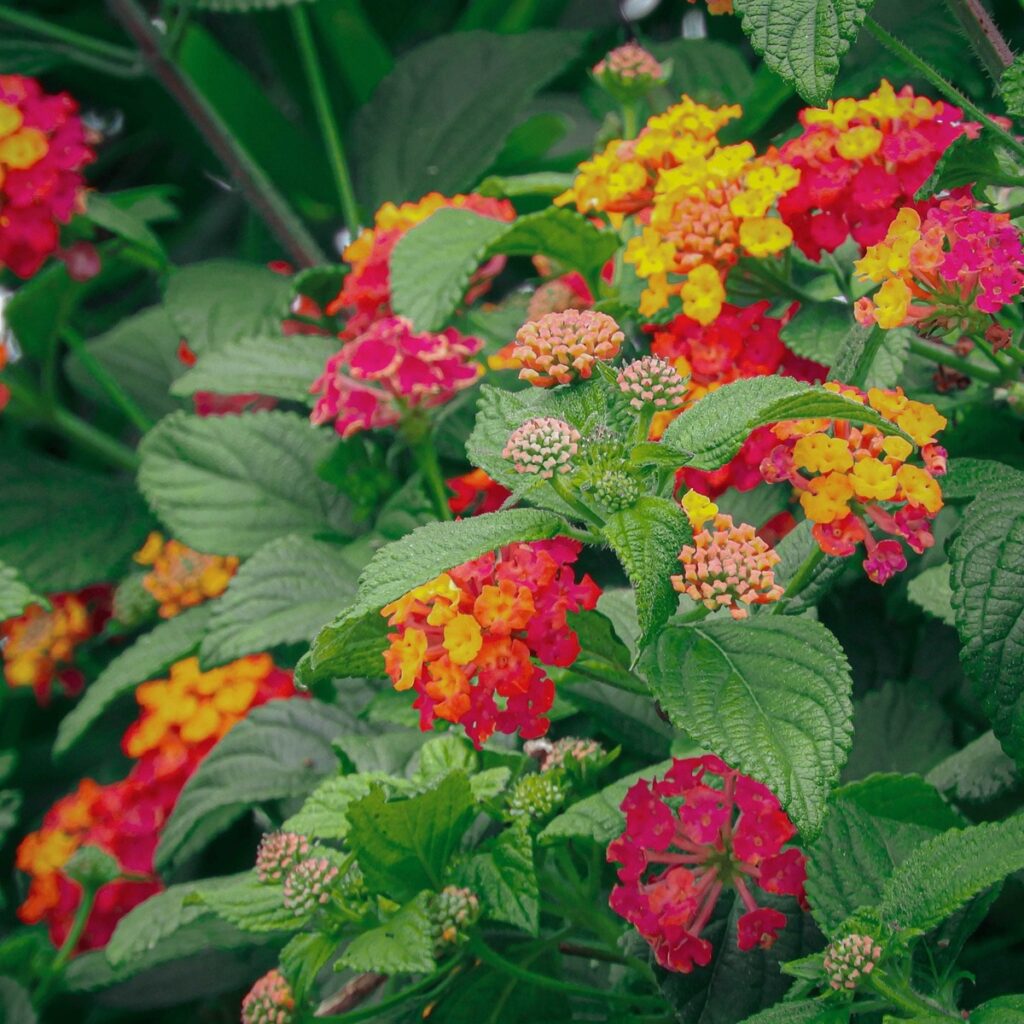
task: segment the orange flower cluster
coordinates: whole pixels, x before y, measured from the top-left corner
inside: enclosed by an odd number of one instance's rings
[[[581,213],[604,212],[616,228],[630,214],[639,230],[627,244],[624,258],[646,282],[639,311],[649,317],[667,306],[674,295],[682,300],[684,314],[705,325],[717,318],[725,296],[724,277],[743,252],[759,258],[774,255],[788,247],[793,239],[789,227],[769,213],[778,198],[799,182],[799,171],[779,162],[774,151],[759,158],[749,141],[725,147],[717,139],[718,130],[742,113],[738,105],[711,109],[683,95],[680,103],[651,118],[635,140],[612,140],[603,151],[580,165],[573,187],[556,199],[559,204],[574,203]]]
[[[201,554],[176,540],[166,540],[159,532],[152,532],[143,547],[134,557],[138,564],[151,567],[141,583],[159,604],[159,615],[164,618],[171,618],[188,608],[224,593],[239,564],[238,557]]]
[[[194,657],[173,665],[168,679],[144,683],[135,691],[142,713],[123,736],[122,749],[135,762],[126,779],[106,786],[85,778],[74,793],[61,799],[48,811],[39,830],[24,837],[15,856],[17,867],[31,876],[28,894],[18,911],[21,920],[30,924],[46,921],[54,944],[63,943],[81,898],[81,889],[62,872],[70,856],[83,845],[97,846],[114,856],[129,879],[121,879],[102,886],[77,949],[82,950],[105,946],[119,919],[162,886],[153,869],[153,857],[161,832],[185,784],[214,744],[253,708],[271,700],[295,697],[291,673],[277,668],[268,654],[250,656],[204,673]]]
[[[83,675],[72,665],[75,648],[101,631],[110,614],[112,595],[110,587],[94,586],[75,593],[58,593],[49,598],[50,610],[36,604],[30,605],[21,615],[0,623],[0,644],[2,648],[5,680],[12,687],[34,687],[39,702],[44,703],[49,699],[53,681],[57,680],[69,696],[80,692],[84,683]]]
[[[893,390],[870,389],[866,394],[858,389],[830,382],[824,386],[875,410],[901,428],[921,449],[923,467],[909,462],[915,447],[902,436],[887,436],[874,426],[855,427],[848,422],[819,419],[778,423],[771,429],[780,442],[762,462],[761,471],[767,482],[790,481],[797,490],[805,515],[814,523],[812,533],[820,548],[832,556],[849,557],[863,541],[868,555],[863,564],[869,579],[881,585],[908,565],[900,540],[920,554],[934,543],[930,522],[943,506],[941,489],[935,478],[945,473],[947,454],[934,437],[948,422],[933,406],[908,399],[900,388]],[[875,540],[869,523],[898,539]]]

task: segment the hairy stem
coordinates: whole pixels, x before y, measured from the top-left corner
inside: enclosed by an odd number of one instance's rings
[[[979,59],[993,79],[998,82],[1003,72],[1014,61],[1014,54],[986,9],[979,0],[946,0],[947,5],[955,16]]]

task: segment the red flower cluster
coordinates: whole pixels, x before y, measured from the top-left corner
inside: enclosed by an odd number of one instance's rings
[[[746,911],[737,921],[738,947],[744,951],[771,946],[786,923],[786,915],[770,907],[759,907],[751,890],[755,884],[768,893],[796,896],[803,903],[806,858],[796,847],[783,848],[797,831],[773,794],[765,786],[732,769],[715,756],[675,760],[661,780],[640,780],[629,789],[621,807],[626,816],[625,832],[608,846],[608,861],[619,863],[617,883],[609,899],[612,909],[632,923],[651,947],[658,961],[666,969],[686,973],[711,961],[712,944],[701,935],[724,888],[733,886]]]
[[[18,75],[0,75],[0,268],[6,266],[22,279],[34,275],[59,245],[59,225],[67,222],[83,207],[84,183],[82,168],[94,159],[75,100],[68,94],[45,94],[36,80]]]
[[[864,100],[845,98],[829,102],[827,109],[807,108],[798,115],[805,131],[780,147],[780,159],[801,171],[799,183],[778,200],[779,213],[793,232],[794,239],[807,256],[817,260],[822,250],[832,252],[850,235],[864,248],[882,241],[897,211],[910,205],[922,209],[929,204],[914,204],[914,194],[932,172],[940,156],[958,136],[976,131],[976,125],[962,123],[962,111],[943,102],[916,96],[908,85],[896,93],[887,81]]]
[[[529,739],[544,735],[550,723],[545,716],[554,701],[554,683],[530,658],[561,667],[571,665],[580,651],[579,639],[567,624],[567,613],[594,608],[601,590],[587,574],[577,583],[571,564],[579,553],[580,543],[559,537],[550,541],[514,544],[457,567],[403,596],[381,610],[397,631],[391,634],[385,656],[386,669],[396,690],[416,689],[422,729],[430,730],[436,717],[461,724],[478,748],[495,730]]]
[[[483,469],[475,469],[468,473],[446,480],[447,487],[454,492],[448,503],[451,511],[455,516],[476,515],[499,510],[510,495],[509,491],[494,480]]]

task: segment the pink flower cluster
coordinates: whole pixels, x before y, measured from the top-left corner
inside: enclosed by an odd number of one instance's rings
[[[479,339],[462,335],[450,327],[441,333],[417,332],[407,318],[387,317],[374,323],[358,337],[344,344],[340,351],[328,359],[324,371],[311,387],[311,392],[319,395],[310,419],[315,425],[333,421],[337,434],[347,437],[364,430],[390,426],[398,423],[409,409],[443,404],[476,379],[481,370],[470,358],[482,347]]]
[[[617,862],[619,883],[611,890],[610,907],[634,925],[651,947],[659,964],[669,970],[689,973],[695,965],[706,966],[711,960],[712,944],[700,934],[710,920],[722,889],[733,886],[745,909],[737,924],[737,943],[742,952],[772,946],[787,917],[776,909],[758,906],[752,891],[755,885],[767,893],[796,896],[802,903],[806,875],[804,854],[795,847],[783,848],[797,831],[774,795],[763,785],[734,770],[712,754],[697,758],[677,759],[661,780],[640,780],[631,787],[620,807],[626,816],[625,832],[608,846],[608,861]]]
[[[577,379],[589,379],[596,361],[614,359],[618,353],[625,337],[617,322],[606,313],[570,308],[559,312],[548,313],[539,320],[526,322],[517,332],[513,358],[521,364],[520,378],[540,387],[548,387],[558,384],[568,384]]]

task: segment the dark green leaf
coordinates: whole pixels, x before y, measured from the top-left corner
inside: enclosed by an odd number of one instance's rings
[[[533,854],[533,844],[529,832],[522,828],[508,828],[466,862],[459,872],[459,883],[468,887],[478,894],[485,918],[510,924],[534,935],[538,933],[540,894]]]
[[[349,830],[348,809],[351,803],[368,795],[373,786],[381,786],[388,790],[402,791],[398,781],[381,772],[365,772],[356,774],[332,777],[323,780],[309,796],[299,811],[284,823],[282,829],[312,836],[318,839],[344,839]]]
[[[6,977],[0,977],[0,1018],[4,1024],[35,1024],[38,1019],[28,992],[12,978]]]
[[[928,773],[928,781],[939,790],[958,802],[983,802],[999,796],[1016,788],[1019,783],[1019,775],[1014,761],[1007,757],[994,733],[989,731],[945,759]]]
[[[745,1019],[741,1024],[844,1024],[849,1018],[849,1009],[830,1007],[817,1000],[800,1000],[780,1003]]]
[[[293,931],[301,923],[301,917],[284,906],[282,885],[262,884],[253,871],[239,876],[230,884],[208,888],[199,892],[198,899],[220,918],[247,932]]]
[[[1003,73],[999,85],[999,90],[1009,114],[1015,117],[1024,116],[1024,60],[1019,55],[1014,58],[1013,62]]]
[[[997,139],[987,132],[974,139],[965,134],[954,140],[942,153],[931,174],[915,193],[917,199],[930,198],[940,192],[968,185],[991,186],[1020,185],[1024,180],[1024,171],[1018,159],[1009,153]]]
[[[969,500],[983,493],[993,491],[1024,489],[1024,472],[994,460],[965,457],[950,459],[948,474],[942,479],[942,489],[944,500]]]
[[[956,625],[952,604],[952,589],[950,585],[950,566],[946,563],[924,569],[908,583],[907,591],[908,597],[911,601],[930,615],[950,626]]]
[[[410,973],[429,973],[435,966],[431,924],[426,905],[427,896],[424,892],[408,902],[382,924],[359,935],[350,943],[338,961],[337,967],[346,967],[359,972],[371,971],[389,974]]]

